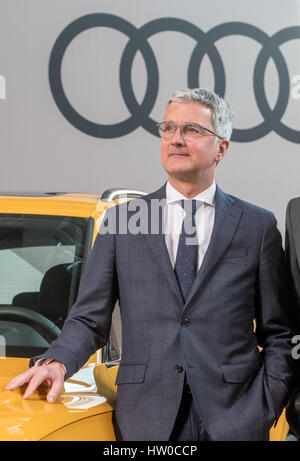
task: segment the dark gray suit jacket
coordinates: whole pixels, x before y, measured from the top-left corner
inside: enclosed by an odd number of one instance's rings
[[[291,299],[293,325],[298,334],[300,330],[300,272],[299,268],[300,260],[300,197],[291,200],[288,204],[286,214],[286,225],[285,244],[286,254],[289,276]],[[299,360],[294,362],[296,367],[294,376],[293,391],[293,396],[289,402],[286,413],[287,419],[291,427],[299,440],[300,440],[300,384],[300,375]],[[297,345],[297,352],[299,355],[299,348]]]
[[[294,300],[293,306],[294,310],[294,320],[297,324],[297,329],[299,332],[300,322],[300,272],[299,268],[300,262],[300,197],[289,200],[286,213],[286,229],[285,244],[286,254],[290,276],[290,280],[293,286]]]
[[[54,358],[65,364],[68,377],[81,367],[92,353],[107,342],[112,312],[117,297],[120,304],[122,324],[122,358],[117,377],[118,391],[116,410],[116,418],[124,440],[168,440],[179,408],[185,372],[201,418],[211,438],[215,440],[267,440],[269,428],[280,415],[286,401],[291,377],[291,332],[286,310],[284,260],[280,236],[272,213],[226,194],[217,187],[215,221],[210,244],[187,301],[184,303],[168,254],[163,234],[108,234],[98,236],[80,287],[79,295],[60,336],[52,345],[45,356]],[[151,199],[165,198],[165,185],[157,191],[143,198],[151,215]],[[118,207],[120,213],[129,203],[125,203]],[[256,333],[253,332],[253,318],[256,318]],[[263,352],[259,352],[258,345],[263,346]]]

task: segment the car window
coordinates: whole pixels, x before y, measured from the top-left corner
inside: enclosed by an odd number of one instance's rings
[[[37,312],[36,318],[40,319],[40,314],[61,329],[68,312],[75,301],[77,296],[82,267],[86,249],[86,242],[91,241],[88,237],[90,219],[74,217],[16,214],[0,214],[0,335],[5,338],[8,355],[28,357],[45,350],[51,341],[51,336],[44,334],[42,324],[38,329],[32,319]]]

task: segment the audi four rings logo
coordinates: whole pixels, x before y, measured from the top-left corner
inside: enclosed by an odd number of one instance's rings
[[[221,24],[213,28],[206,33],[188,21],[176,18],[162,18],[151,21],[141,27],[137,28],[129,22],[115,15],[97,13],[80,17],[65,28],[57,39],[51,53],[49,65],[49,77],[51,90],[55,101],[59,109],[69,122],[78,129],[91,136],[102,138],[113,138],[122,136],[134,131],[137,127],[141,126],[150,133],[157,136],[156,121],[151,118],[150,114],[157,98],[159,83],[159,72],[157,62],[153,51],[148,41],[149,37],[164,31],[177,31],[187,35],[195,40],[196,44],[191,55],[187,71],[187,79],[188,87],[193,88],[200,86],[198,81],[199,71],[204,56],[208,55],[214,72],[215,84],[214,89],[220,96],[224,96],[226,88],[226,80],[224,66],[220,55],[215,45],[216,40],[232,35],[239,35],[249,37],[262,45],[261,51],[257,57],[253,74],[254,95],[259,109],[264,119],[259,125],[245,129],[233,129],[232,140],[238,142],[248,142],[256,140],[268,134],[272,130],[285,139],[300,144],[300,132],[285,125],[281,120],[285,112],[289,100],[290,86],[290,79],[287,65],[284,57],[279,48],[283,43],[300,37],[300,26],[289,27],[281,30],[270,37],[263,31],[255,26],[241,22],[230,22]],[[66,50],[72,40],[80,33],[94,27],[108,27],[124,33],[129,39],[121,58],[119,75],[121,92],[131,116],[125,120],[115,124],[99,124],[86,119],[73,108],[64,91],[62,83],[61,72],[62,61]],[[137,100],[132,87],[131,72],[134,59],[139,49],[145,62],[147,73],[147,89],[140,105]],[[279,79],[279,92],[275,107],[271,109],[264,90],[264,78],[267,64],[271,57],[276,65]]]

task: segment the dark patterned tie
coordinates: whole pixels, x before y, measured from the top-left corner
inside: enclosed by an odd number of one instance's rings
[[[195,221],[195,215],[197,210],[200,206],[202,202],[195,200],[182,200],[181,205],[185,211],[186,215],[183,221],[181,233],[179,239],[176,260],[174,268],[183,297],[185,302],[187,299],[190,291],[197,274],[198,247],[197,236]]]

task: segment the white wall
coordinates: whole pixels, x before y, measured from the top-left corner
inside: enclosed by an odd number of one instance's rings
[[[265,93],[271,107],[275,106],[280,90],[280,101],[284,102],[284,87],[289,88],[293,76],[300,74],[300,0],[256,0],[244,2],[236,0],[220,0],[175,2],[171,0],[116,0],[112,2],[101,0],[0,0],[0,73],[6,80],[6,100],[0,99],[0,143],[1,151],[0,190],[45,190],[102,192],[106,188],[119,186],[136,188],[150,191],[160,186],[166,178],[160,164],[159,139],[141,127],[122,137],[107,139],[87,135],[72,125],[59,110],[50,91],[48,68],[51,51],[58,36],[72,21],[89,14],[104,13],[118,16],[138,29],[150,21],[168,17],[188,21],[192,31],[195,25],[205,33],[199,41],[202,47],[209,31],[217,26],[231,22],[242,22],[258,28],[255,36],[266,40],[283,29],[295,26],[295,38],[277,46],[274,38],[268,42],[271,47],[273,43],[281,74],[279,80],[278,69],[273,60],[269,58],[264,77]],[[120,91],[119,76],[120,59],[129,39],[125,34],[109,27],[98,27],[83,31],[70,42],[62,62],[62,80],[65,93],[76,111],[92,122],[104,124],[118,123],[131,116]],[[225,191],[272,210],[278,218],[280,231],[284,230],[285,207],[289,199],[300,194],[299,172],[300,168],[299,140],[291,142],[272,129],[269,133],[251,142],[232,141],[228,154],[217,170],[217,181]],[[253,79],[254,68],[262,46],[257,40],[241,35],[229,35],[214,42],[225,70],[226,84],[225,98],[233,107],[235,113],[234,126],[237,129],[254,127],[264,121],[254,96]],[[189,62],[196,43],[194,38],[177,31],[163,31],[149,37],[148,42],[152,49],[159,68],[159,85],[157,97],[149,115],[156,121],[161,120],[166,99],[174,89],[188,87],[187,75]],[[147,86],[147,72],[141,52],[137,52],[132,67],[132,84],[137,100],[142,102]],[[300,133],[300,99],[294,99],[290,90],[280,121]],[[200,85],[214,88],[214,73],[209,59],[206,55],[200,68]],[[271,126],[275,125],[275,116],[271,116]],[[154,75],[148,81],[153,85]],[[245,24],[241,30],[246,31]]]

